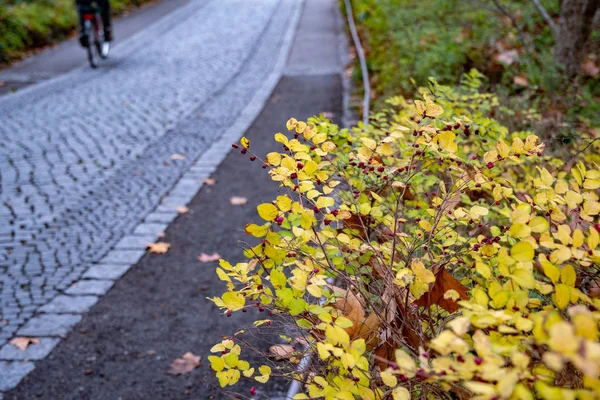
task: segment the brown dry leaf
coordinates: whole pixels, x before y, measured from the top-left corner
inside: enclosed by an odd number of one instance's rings
[[[170,365],[167,374],[174,375],[181,375],[189,373],[200,366],[200,356],[197,356],[190,352],[186,352],[181,358],[175,359]]]
[[[216,180],[212,178],[206,178],[203,182],[205,183],[203,184],[210,185],[214,185],[216,184]]]
[[[179,214],[184,214],[188,212],[189,210],[189,208],[185,206],[178,206],[176,209]]]
[[[388,339],[388,340],[380,345],[375,351],[375,365],[380,367],[381,370],[384,370],[389,367],[391,363],[395,361],[395,351],[397,348],[392,339]]]
[[[205,263],[216,261],[217,261],[222,257],[217,253],[215,252],[211,255],[204,253],[200,253],[202,254],[196,258],[200,261],[200,262]]]
[[[459,307],[457,301],[450,298],[444,298],[445,293],[450,290],[455,290],[463,300],[468,300],[467,288],[463,285],[446,270],[443,266],[436,274],[436,279],[429,292],[425,294],[414,303],[420,306],[427,307],[433,304],[436,304],[450,313],[457,311]]]
[[[341,311],[344,316],[353,322],[353,326],[346,329],[346,331],[350,337],[354,337],[365,320],[365,314],[364,309],[360,302],[360,300],[352,290],[345,290],[330,284],[330,287],[334,293],[341,293],[341,297],[337,297],[336,303],[332,306]]]
[[[159,242],[157,243],[148,243],[147,246],[150,252],[152,253],[163,254],[167,252],[170,248],[171,244],[169,243],[163,242]]]
[[[509,66],[518,61],[519,61],[519,54],[517,50],[513,49],[509,50],[506,50],[501,52],[495,57],[496,61]]]
[[[18,337],[14,337],[9,343],[22,351],[26,350],[29,345],[32,344],[39,344],[40,340],[38,338]]]
[[[517,85],[527,87],[529,86],[529,82],[527,78],[526,77],[522,75],[518,75],[513,78],[513,82]]]
[[[600,67],[597,66],[594,60],[588,59],[582,65],[582,69],[584,73],[590,76],[595,78],[596,77],[600,74]]]
[[[172,160],[184,160],[186,157],[184,155],[176,153],[177,154],[172,154],[171,157]]]
[[[247,203],[248,201],[248,199],[244,197],[237,196],[233,196],[232,198],[231,196],[230,203],[233,205],[243,205]]]
[[[273,357],[277,361],[285,359],[289,359],[291,358],[294,351],[293,346],[285,344],[281,344],[283,345],[274,345],[270,347],[268,352],[269,356]]]
[[[293,357],[294,349],[293,345],[285,344],[276,344],[276,345],[269,347],[269,356],[274,358],[276,362],[277,361],[284,360],[288,360]]]

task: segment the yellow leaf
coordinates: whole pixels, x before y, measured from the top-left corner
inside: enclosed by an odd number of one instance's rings
[[[537,233],[542,233],[547,232],[549,228],[549,224],[546,218],[539,216],[537,216],[532,219],[528,224],[531,229],[532,232]]]
[[[439,134],[435,136],[434,141],[438,146],[442,150],[446,150],[450,152],[455,152],[457,149],[457,145],[454,141],[456,135],[452,132],[448,131],[444,131]]]
[[[377,146],[376,142],[372,139],[364,137],[360,139],[365,147],[366,147],[371,150],[374,150]]]
[[[392,393],[393,399],[394,400],[410,400],[411,398],[409,391],[405,388],[400,386],[395,388]]]
[[[470,213],[477,217],[478,218],[487,215],[489,212],[490,211],[486,208],[481,206],[474,206],[470,208]]]
[[[434,118],[442,114],[443,113],[443,109],[442,107],[438,105],[433,103],[429,103],[426,110],[425,115],[428,117]]]
[[[492,150],[493,151],[489,151],[484,154],[484,160],[486,163],[491,162],[493,162],[492,163],[497,161],[498,154],[496,151]]]
[[[272,153],[268,153],[266,157],[266,161],[268,164],[276,166],[280,164],[281,160],[281,154],[277,152],[270,152]]]
[[[307,125],[305,122],[301,121],[299,121],[296,125],[295,129],[297,133],[303,133],[305,130],[307,126]]]
[[[265,383],[269,380],[270,376],[268,375],[262,375],[260,376],[256,376],[254,379],[259,382],[264,384]]]
[[[575,231],[573,231],[572,238],[572,244],[573,248],[578,248],[582,246],[584,242],[584,237],[583,232],[579,229],[575,229]]]
[[[290,211],[292,206],[292,201],[289,197],[285,196],[278,196],[276,200],[277,206],[279,207],[280,211],[285,212]]]
[[[435,282],[435,276],[432,271],[426,269],[423,263],[419,260],[413,259],[411,264],[411,268],[415,276],[417,281],[421,283],[427,284]]]
[[[383,383],[389,387],[393,387],[397,386],[398,382],[396,376],[393,375],[390,371],[386,370],[380,373]]]
[[[257,207],[257,210],[260,217],[267,221],[271,221],[273,220],[278,216],[279,212],[277,208],[277,207],[272,204],[268,203],[263,203]]]
[[[266,235],[269,230],[270,229],[266,226],[261,226],[254,224],[247,224],[245,228],[245,230],[246,234],[251,235],[255,237],[262,237]]]
[[[598,245],[600,241],[600,236],[598,232],[594,227],[590,227],[589,230],[589,234],[587,239],[588,247],[592,250],[594,250]]]
[[[286,136],[281,133],[278,133],[274,135],[275,141],[276,141],[285,145],[288,145],[289,141],[289,140]]]
[[[319,197],[316,203],[316,205],[319,209],[328,207],[332,207],[335,203],[335,199],[331,197],[327,197],[321,196],[323,197]]]
[[[519,262],[525,262],[533,260],[534,256],[534,249],[531,243],[527,241],[522,241],[514,245],[511,249],[511,257]]]
[[[287,121],[286,126],[286,128],[290,131],[294,129],[298,123],[298,122],[295,118],[291,118]]]
[[[250,146],[250,142],[246,137],[242,137],[240,140],[240,144],[245,148],[248,149]]]
[[[510,277],[520,286],[525,289],[533,289],[535,285],[535,280],[533,276],[532,272],[528,271],[524,269],[517,269]]]
[[[574,267],[571,265],[567,265],[562,268],[561,273],[561,282],[565,284],[566,286],[573,287],[575,286],[576,278],[577,276]]]
[[[557,284],[555,287],[555,292],[553,296],[554,303],[556,304],[558,308],[562,309],[566,307],[569,303],[570,299],[570,288],[563,284]]]
[[[544,271],[544,274],[553,282],[551,283],[555,283],[559,280],[560,276],[560,271],[556,266],[549,262],[545,261],[541,263]]]
[[[508,145],[502,140],[501,140],[497,143],[497,147],[499,155],[503,158],[504,158],[508,157],[510,153],[510,149]]]
[[[571,251],[568,247],[564,246],[560,246],[557,250],[553,251],[550,255],[550,261],[555,264],[560,264],[570,259],[572,254]]]
[[[245,298],[241,293],[233,292],[227,292],[223,294],[222,299],[225,306],[228,309],[232,311],[236,311],[244,308],[245,302]]]

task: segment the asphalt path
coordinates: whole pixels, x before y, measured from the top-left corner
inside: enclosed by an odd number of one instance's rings
[[[277,196],[277,188],[259,164],[232,150],[211,176],[217,182],[213,185],[204,185],[187,206],[189,211],[178,216],[168,227],[160,240],[172,244],[167,254],[145,254],[82,318],[45,359],[35,362],[35,367],[17,387],[4,393],[4,399],[183,399],[227,398],[210,373],[206,357],[211,346],[223,336],[231,334],[261,316],[256,310],[226,318],[207,298],[221,294],[223,286],[214,273],[216,263],[200,263],[197,257],[202,253],[216,253],[233,262],[241,261],[240,241],[249,241],[243,230],[244,224],[258,220],[255,206]],[[170,106],[182,109],[155,116],[141,132],[139,138],[144,140],[146,132],[152,132],[152,139],[141,147],[141,159],[147,152],[159,154],[142,165],[135,164],[113,184],[118,187],[131,186],[134,214],[152,211],[142,203],[150,197],[160,204],[160,191],[150,190],[147,195],[136,171],[142,171],[143,182],[153,181],[152,188],[171,185],[171,178],[190,167],[185,161],[175,162],[170,157],[176,152],[194,160],[227,125],[213,120],[234,117],[236,108],[244,106],[271,66],[269,59],[277,50],[277,44],[294,1],[272,0],[253,7],[246,2],[203,2],[182,25],[195,24],[193,29],[183,26],[163,27],[167,43],[150,52],[157,67],[140,67],[136,61],[146,60],[143,45],[124,53],[95,80],[101,85],[108,74],[139,68],[146,76],[137,83],[143,87],[134,94],[169,98]],[[335,0],[309,0],[304,3],[295,39],[282,77],[260,113],[245,134],[252,142],[253,152],[263,154],[280,149],[272,134],[284,129],[288,117],[303,119],[324,111],[339,123],[344,113],[342,75],[344,50],[341,44],[342,28]],[[201,367],[189,374],[178,376],[166,375],[169,363],[189,351],[202,357]],[[235,389],[249,397],[249,386],[257,386],[260,398],[283,398],[288,382],[271,380],[264,388],[247,381]],[[107,159],[126,164],[136,148],[121,150],[122,141],[128,142],[129,129],[120,137],[114,137],[118,147]],[[128,208],[119,209],[111,196],[108,206],[122,212],[113,215],[105,228],[99,223],[98,234],[104,239],[104,230],[111,229],[129,216]],[[216,56],[213,66],[206,66],[200,46],[206,44],[202,36],[221,41],[220,48],[209,47]],[[227,75],[227,68],[237,68],[237,73],[216,92],[193,84],[198,79],[218,84],[222,75]],[[168,66],[178,66],[176,80],[148,73],[159,74],[166,55],[172,57]],[[79,183],[68,186],[78,203],[82,184],[95,175],[86,170]],[[266,352],[271,336],[253,338],[258,349]],[[39,93],[58,97],[69,95],[65,90],[50,87]],[[254,46],[247,56],[230,57],[233,50],[246,48],[250,42]],[[239,22],[218,35],[214,34],[223,24],[218,18]],[[248,204],[236,207],[229,202],[233,195],[248,198]],[[118,89],[125,95],[136,89],[124,80]],[[169,85],[188,85],[190,93],[171,87],[176,95],[168,94]],[[208,15],[214,27],[199,28],[198,22]],[[129,114],[123,113],[143,124],[144,117]],[[65,263],[77,272],[79,263]],[[136,106],[142,116],[150,109]],[[51,268],[60,271],[66,266],[52,264]],[[76,257],[80,251],[75,245],[71,257]],[[24,219],[35,225],[35,215]],[[198,64],[194,75],[185,75]],[[162,141],[154,140],[163,129]],[[65,290],[58,286],[55,292],[59,295]],[[123,161],[113,155],[123,153]],[[191,32],[199,37],[185,38]],[[250,33],[243,35],[240,29],[247,29]],[[115,173],[103,177],[103,183]],[[255,32],[262,25],[262,35]],[[66,79],[74,79],[86,71]],[[26,90],[36,91],[36,85]],[[245,21],[245,27],[236,26]]]

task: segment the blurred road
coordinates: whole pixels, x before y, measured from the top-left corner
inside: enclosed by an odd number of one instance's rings
[[[256,217],[255,204],[272,199],[276,189],[260,166],[232,153],[219,165],[230,149],[229,134],[250,108],[258,112],[268,97],[265,108],[246,134],[259,154],[277,150],[271,136],[283,128],[288,117],[304,118],[323,111],[339,122],[342,112],[342,29],[335,0],[191,0],[119,46],[98,70],[79,69],[0,98],[0,342],[0,392],[10,390],[35,368],[16,389],[5,393],[6,399],[140,399],[207,398],[213,391],[195,374],[177,378],[164,375],[169,362],[189,350],[204,357],[215,340],[257,317],[247,312],[242,319],[226,318],[204,297],[217,295],[223,287],[214,273],[214,264],[200,264],[196,258],[202,252],[216,252],[233,262],[240,257],[237,240],[244,240],[243,225]],[[145,246],[163,232],[172,249],[165,255],[145,254]],[[41,339],[22,353],[6,342],[16,335]],[[216,169],[216,187],[194,185]],[[270,98],[263,86],[284,74]],[[231,206],[230,196],[248,197],[247,206]],[[189,203],[190,211],[177,217],[176,207]],[[287,63],[279,64],[292,47]],[[207,362],[200,367],[207,373]]]
[[[76,37],[58,44],[54,47],[43,50],[38,54],[28,58],[4,70],[0,70],[0,79],[3,83],[0,87],[0,95],[13,93],[15,91],[36,83],[70,71],[87,63],[85,52],[81,47]],[[117,46],[154,23],[172,11],[188,3],[191,0],[158,0],[113,21],[114,29],[116,36],[114,44]]]

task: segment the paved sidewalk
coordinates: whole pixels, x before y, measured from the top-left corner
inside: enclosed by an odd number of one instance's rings
[[[133,235],[120,240],[117,249],[137,249],[156,238],[156,233],[167,229],[163,240],[173,245],[166,255],[146,254],[136,263],[143,252],[136,250],[117,250],[109,253],[108,258],[85,269],[84,279],[73,286],[57,290],[53,302],[43,305],[45,313],[37,314],[30,329],[33,336],[42,336],[40,329],[54,329],[35,350],[45,354],[56,347],[44,360],[35,363],[35,368],[16,388],[5,393],[5,399],[163,399],[224,397],[207,375],[209,363],[204,359],[201,368],[189,375],[174,377],[165,374],[170,362],[189,350],[205,357],[213,343],[258,316],[254,315],[225,318],[205,297],[218,295],[223,286],[214,273],[215,264],[202,264],[197,259],[198,254],[215,252],[232,261],[240,260],[239,240],[249,240],[242,230],[245,223],[257,219],[255,205],[273,198],[276,188],[262,168],[236,152],[231,152],[211,176],[218,182],[213,186],[206,186],[194,197],[195,189],[232,147],[220,140],[202,156],[216,139],[233,137],[234,132],[223,119],[229,122],[241,109],[248,110],[248,94],[256,94],[254,80],[267,80],[266,62],[275,63],[276,44],[285,36],[274,31],[283,28],[274,20],[283,19],[284,26],[293,22],[293,8],[299,2],[280,0],[260,4],[277,3],[265,33],[246,65],[232,81],[207,104],[178,121],[160,141],[163,159],[149,161],[140,171],[153,171],[148,175],[143,173],[141,181],[158,179],[152,187],[164,185],[171,168],[180,174],[188,169],[196,154],[202,155],[157,210],[144,219],[149,223],[139,226]],[[342,93],[340,39],[342,31],[334,0],[306,0],[298,30],[284,74],[262,111],[247,132],[254,150],[261,154],[276,150],[273,134],[281,130],[290,116],[305,118],[316,113],[329,112],[339,122],[342,116]],[[141,207],[149,212],[152,199],[141,186],[130,188],[130,193],[141,189],[127,209],[112,218],[110,226],[117,226],[127,219],[129,210]],[[34,367],[34,363],[13,361],[5,365],[19,378]],[[262,393],[266,396],[282,396],[286,389],[283,382],[271,382]],[[181,215],[166,229],[167,223],[175,217],[174,207],[188,203],[189,212]],[[231,206],[228,200],[233,196],[248,197],[249,203],[243,206]],[[117,184],[128,186],[137,175],[130,170]],[[164,155],[185,154],[186,159],[174,161]],[[44,321],[46,314],[60,317],[60,321]],[[142,157],[157,147],[153,144],[140,153]],[[186,75],[176,77],[180,83],[190,84]],[[210,128],[214,138],[200,134]],[[260,104],[251,103],[249,109],[257,111]],[[91,307],[82,319],[80,312]],[[98,243],[98,239],[91,239],[92,247]],[[114,286],[105,297],[97,298]],[[181,74],[187,74],[187,68],[181,67]],[[68,336],[59,343],[57,336]],[[99,234],[107,228],[100,224]],[[78,302],[69,301],[77,294]],[[286,10],[288,17],[278,15]],[[145,92],[149,95],[154,91],[146,88]],[[3,366],[0,360],[0,378]]]

